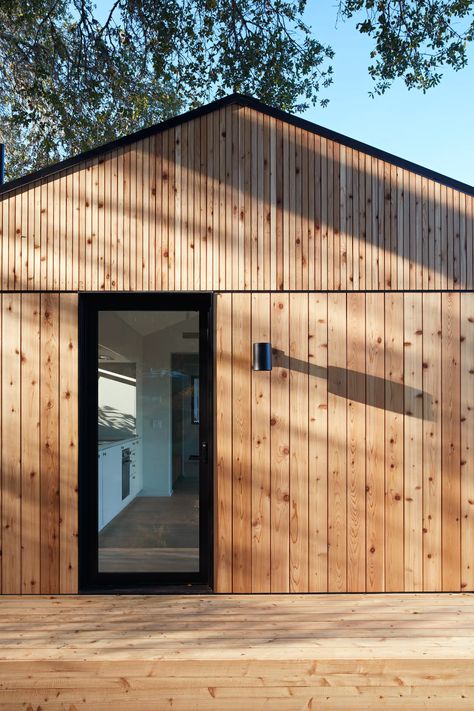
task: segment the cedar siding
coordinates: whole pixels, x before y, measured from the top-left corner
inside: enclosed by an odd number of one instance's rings
[[[77,593],[78,371],[78,300],[82,291],[215,291],[214,589],[219,592],[305,592],[474,591],[474,249],[474,189],[373,150],[236,96],[215,105],[65,163],[0,188],[1,448],[1,593]],[[256,341],[272,341],[275,365],[271,373],[251,371],[251,344]]]

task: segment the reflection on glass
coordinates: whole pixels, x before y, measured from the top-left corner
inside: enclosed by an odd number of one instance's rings
[[[99,572],[199,572],[199,314],[193,311],[103,311],[99,313],[98,396]]]

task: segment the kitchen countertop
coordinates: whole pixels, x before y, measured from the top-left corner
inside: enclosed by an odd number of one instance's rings
[[[137,435],[129,437],[126,437],[122,439],[114,440],[99,440],[98,447],[99,451],[116,446],[135,441],[139,440],[141,438]]]

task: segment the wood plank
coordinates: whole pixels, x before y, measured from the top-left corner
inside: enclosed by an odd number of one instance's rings
[[[108,210],[108,218],[110,226],[110,239],[106,255],[105,273],[106,283],[106,289],[117,290],[117,284],[118,250],[121,241],[118,233],[119,215],[122,205],[118,198],[119,181],[118,152],[114,151],[111,155],[110,160],[110,166],[107,166],[107,173],[105,202],[106,216]]]
[[[8,246],[9,242],[8,235],[9,199],[4,199],[1,201],[0,220],[0,236],[1,238],[0,242],[1,256],[1,287],[3,291],[8,288]]]
[[[290,441],[290,520],[289,524],[290,568],[290,592],[306,592],[308,588],[308,471],[308,313],[308,295],[303,293],[290,294],[289,311],[289,332],[290,380],[290,408],[291,418]]]
[[[390,167],[390,275],[389,280],[391,289],[398,288],[398,269],[399,265],[398,254],[398,204],[397,200],[398,196],[397,175],[398,170],[393,163]]]
[[[34,282],[33,280],[34,288],[36,289],[41,287],[41,211],[42,213],[41,204],[41,190],[39,182],[36,182],[34,188],[34,212],[35,210],[34,219]]]
[[[22,295],[21,344],[21,528],[22,550],[21,558],[22,578],[22,593],[39,593],[40,586],[40,417],[40,295],[36,293]]]
[[[277,215],[280,223],[281,217],[281,209],[277,210],[279,196],[277,192],[277,122],[272,118],[269,119],[269,131],[270,151],[269,164],[270,168],[269,177],[270,184],[269,188],[270,202],[269,212],[270,220],[270,230],[268,250],[270,254],[270,277],[269,288],[274,289],[278,289],[277,268],[277,255],[279,242],[277,228]]]
[[[358,152],[358,185],[359,199],[357,216],[354,221],[358,225],[359,235],[359,287],[362,291],[366,286],[367,249],[368,245],[367,239],[366,198],[366,181],[367,159],[363,152]]]
[[[384,300],[381,294],[367,293],[366,298],[366,403],[366,527],[366,591],[383,591],[385,586],[384,515],[384,506],[385,484],[382,474],[384,467],[384,421],[383,414],[385,406],[384,367]]]
[[[466,277],[466,289],[474,289],[474,247],[473,243],[474,239],[474,198],[471,196],[466,196]]]
[[[403,319],[404,297],[402,293],[386,293],[385,298],[385,544],[385,588],[388,592],[404,590],[404,550],[403,543],[404,529],[404,323]]]
[[[453,203],[453,190],[450,188],[446,188],[446,211],[447,227],[446,248],[447,270],[447,289],[455,289],[455,267],[454,263],[456,251],[455,250],[454,218]]]
[[[200,289],[206,289],[207,271],[207,170],[207,134],[206,129],[207,117],[201,117],[199,121],[200,127],[200,163],[199,167],[200,179],[200,195],[199,240],[197,244],[198,248],[197,257],[198,255],[199,271],[198,281]],[[174,239],[169,243],[174,245]]]
[[[434,181],[430,180],[428,182],[428,261],[428,289],[435,289],[435,264],[436,242],[435,209],[435,201],[434,197],[435,189],[435,185]]]
[[[41,376],[40,397],[41,482],[40,487],[41,509],[41,554],[40,558],[41,574],[40,593],[53,593],[59,590],[59,415],[58,389],[59,367],[59,298],[57,294],[45,293],[41,295],[41,344],[40,367]]]
[[[272,192],[274,188],[272,172],[271,129],[271,121],[269,116],[260,116],[259,121],[259,136],[257,140],[262,142],[261,154],[258,165],[259,205],[259,221],[261,225],[262,235],[260,255],[262,268],[260,276],[260,283],[263,290],[274,288],[274,281],[272,281],[272,264],[274,248],[274,218],[272,214],[274,210],[274,196]]]
[[[327,371],[328,383],[328,591],[339,592],[346,589],[347,581],[347,477],[346,429],[347,415],[346,408],[347,386],[346,336],[346,294],[328,294],[328,367]]]
[[[320,220],[321,238],[321,290],[325,291],[328,287],[328,242],[329,238],[328,225],[328,192],[327,168],[328,164],[327,149],[327,140],[321,136],[320,144],[321,148],[320,182],[321,194],[320,192],[321,206]]]
[[[359,155],[358,151],[352,150],[351,175],[351,216],[352,248],[350,286],[351,290],[360,290],[360,269],[362,264],[360,253],[361,241],[360,236],[359,213],[359,181],[358,177]]]
[[[251,365],[251,308],[250,293],[235,293],[232,298],[233,318],[232,351],[233,355],[232,376],[232,400],[233,482],[233,592],[245,592],[251,589],[252,573],[251,508],[251,380],[249,376]]]
[[[328,305],[327,295],[310,293],[308,297],[309,301],[308,313],[309,317],[308,335],[309,349],[308,357],[310,377],[309,388],[309,420],[308,424],[309,450],[309,520],[308,525],[309,547],[309,592],[326,592],[328,588],[328,544],[327,517],[328,451],[327,428],[328,399],[327,352],[328,335],[327,328],[327,313]]]
[[[340,146],[340,159],[339,164],[340,182],[338,194],[339,196],[339,207],[338,211],[339,215],[339,273],[340,271],[338,288],[343,290],[350,289],[348,282],[348,275],[350,272],[348,268],[348,262],[352,257],[352,235],[347,233],[347,219],[350,214],[348,206],[349,196],[348,190],[350,182],[350,171],[348,163],[350,159],[350,149],[343,145]]]
[[[99,227],[99,203],[101,196],[101,192],[99,163],[101,167],[103,163],[103,158],[99,157],[92,160],[91,169],[91,183],[90,206],[91,222],[90,245],[90,289],[96,291],[99,287],[99,258],[100,248],[103,237],[103,233],[101,234]]]
[[[404,189],[404,171],[398,167],[396,170],[397,194],[397,207],[396,211],[397,219],[397,232],[396,239],[397,245],[396,249],[397,257],[397,288],[403,291],[404,285],[404,270],[405,266],[404,245],[404,230],[405,210],[408,210],[408,204],[406,201]]]
[[[78,300],[76,294],[61,294],[59,302],[60,311],[59,346],[59,491],[60,495],[59,542],[60,555],[59,566],[59,588],[61,593],[69,594],[78,592],[78,510],[77,491],[78,469],[78,384],[77,318]]]
[[[260,372],[252,371],[252,411],[251,415],[252,431],[252,482],[252,509],[251,513],[252,529],[252,592],[270,592],[271,576],[271,550],[270,546],[271,534],[270,506],[271,498],[270,441],[270,372]],[[252,343],[261,342],[270,342],[270,294],[253,293],[252,298]]]
[[[252,152],[253,112],[246,107],[241,116],[239,127],[240,154],[239,177],[239,276],[238,281],[239,287],[247,290],[252,289],[252,237],[253,229],[252,218],[254,198],[252,180],[252,171],[255,167],[257,156],[253,157]],[[258,263],[253,265],[257,271]]]
[[[232,263],[234,258],[233,241],[235,233],[233,229],[232,210],[233,191],[232,190],[232,174],[233,158],[235,150],[234,142],[232,132],[232,107],[228,106],[225,110],[225,273],[223,273],[223,288],[232,289],[232,280],[233,268]]]
[[[150,147],[151,137],[146,137],[142,143],[142,218],[142,251],[140,268],[142,281],[141,288],[146,291],[150,290],[150,259],[149,255],[150,245],[150,167]],[[176,171],[180,171],[180,158],[178,154],[176,156]],[[180,235],[176,240],[176,250],[180,243],[181,231],[175,231],[175,235]],[[175,198],[178,200],[178,191]]]
[[[64,228],[64,245],[62,257],[62,264],[61,268],[63,288],[69,290],[73,290],[73,267],[74,263],[73,246],[73,221],[74,217],[73,192],[73,172],[67,171],[65,178],[66,182],[65,191],[65,206],[64,217],[65,221]],[[33,235],[29,242],[29,253],[28,257],[30,281],[30,287],[31,289],[34,281],[34,224],[32,224]],[[34,212],[32,212],[30,221],[34,222]],[[29,194],[34,199],[34,189]]]
[[[106,198],[105,193],[106,190],[105,161],[103,157],[99,160],[98,167],[97,192],[96,198],[97,210],[97,248],[98,266],[97,287],[100,291],[105,289],[105,270],[107,243],[110,245],[110,234],[106,234],[110,224],[109,217],[106,218],[105,202]]]
[[[441,464],[442,437],[441,416],[441,337],[442,329],[441,306],[441,293],[425,293],[423,298],[423,426],[423,589],[429,591],[441,591],[442,550],[441,545],[441,509],[442,505],[441,490],[442,469]]]
[[[422,342],[423,330],[421,293],[411,293],[404,296],[404,348],[405,370],[405,547],[405,589],[409,591],[420,591],[423,587],[423,523],[422,519],[423,507],[423,400],[422,381],[423,359]]]
[[[22,196],[22,234],[24,237],[24,244],[22,247],[22,285],[23,290],[32,289],[34,278],[34,223],[35,215],[34,192],[34,185],[28,190],[23,191]],[[63,206],[64,214],[66,213],[66,199]],[[63,289],[66,284],[65,279]],[[66,225],[64,228],[66,234]],[[64,260],[66,263],[66,256]]]
[[[332,197],[333,201],[333,239],[332,243],[333,255],[333,268],[332,272],[333,276],[333,289],[337,290],[341,290],[341,226],[340,203],[341,165],[341,151],[344,152],[345,147],[334,141],[332,145],[333,151],[333,193]]]
[[[307,150],[307,160],[308,158],[307,173],[306,197],[307,203],[307,277],[308,281],[306,288],[312,290],[316,290],[316,274],[319,270],[320,262],[316,263],[316,242],[319,238],[320,231],[317,225],[318,220],[316,210],[320,213],[320,205],[316,198],[316,192],[319,192],[319,147],[316,155],[316,145],[319,142],[314,134],[310,134],[307,138],[308,143]]]
[[[232,592],[232,587],[232,480],[233,445],[232,434],[232,412],[228,405],[232,398],[232,295],[228,293],[217,295],[216,314],[216,450],[215,517],[215,592]]]
[[[21,294],[5,293],[2,296],[2,389],[2,451],[1,455],[2,467],[2,486],[1,509],[2,537],[1,577],[3,594],[21,592],[21,411]]]
[[[124,149],[119,149],[117,157],[117,247],[117,256],[116,279],[117,290],[121,292],[124,288],[125,272],[125,217],[124,213],[125,205],[125,192],[126,188],[125,169]]]
[[[164,131],[161,137],[162,138],[161,183],[161,203],[162,207],[161,222],[161,249],[160,253],[161,269],[161,290],[168,290],[169,278],[169,267],[168,263],[169,251],[169,194],[170,190],[169,161],[169,151],[170,131]],[[195,155],[195,161],[199,160],[199,140]],[[195,172],[195,181],[199,180]],[[194,187],[194,193],[196,193],[196,181]],[[193,238],[193,248],[195,247]],[[195,121],[193,125],[195,128]]]
[[[158,178],[157,173],[156,146],[156,136],[150,136],[149,149],[149,160],[148,211],[148,226],[149,234],[148,257],[148,273],[149,287],[151,291],[156,291],[156,238],[157,222],[156,217],[159,204],[156,199]]]
[[[383,235],[380,244],[379,257],[381,274],[383,283],[386,289],[391,289],[391,168],[390,164],[384,162],[382,170],[383,174],[383,218],[380,222],[380,227],[383,231]]]
[[[243,141],[243,132],[241,133],[243,126],[245,109],[240,107],[235,106],[231,108],[231,147],[230,165],[231,187],[231,196],[229,205],[231,218],[231,228],[228,234],[230,240],[229,244],[231,255],[232,276],[227,288],[239,289],[240,267],[242,263],[243,251],[243,229],[240,221],[241,209],[241,196],[239,190],[240,185],[239,180],[241,173],[240,158],[242,150],[244,150]]]
[[[218,285],[219,265],[219,113],[208,117],[208,136],[207,140],[208,150],[208,238],[207,267],[207,288],[212,290],[215,284]]]
[[[441,216],[442,212],[441,199],[441,187],[438,183],[434,183],[434,288],[438,289],[442,288],[442,250],[441,237],[442,233]]]
[[[286,208],[287,214],[287,241],[288,247],[285,256],[288,265],[287,270],[287,275],[286,288],[293,291],[296,287],[296,245],[297,235],[296,231],[299,226],[299,216],[296,215],[296,199],[297,161],[299,164],[300,154],[299,147],[297,143],[297,130],[295,126],[290,125],[287,127],[288,143],[288,175],[287,179],[288,183],[287,202]]]
[[[366,389],[365,336],[365,294],[359,293],[347,294],[347,590],[353,592],[364,592],[366,583],[366,564],[365,511],[366,507],[365,434]]]
[[[271,375],[271,500],[271,592],[289,592],[289,445],[290,441],[289,422],[289,373],[286,358],[289,347],[289,298],[287,294],[273,294],[271,305],[271,341],[274,352],[274,360]]]
[[[460,553],[460,384],[460,298],[458,293],[442,293],[442,300],[442,468],[442,548],[443,552],[442,579],[443,590],[459,590],[461,566]]]
[[[222,109],[219,112],[219,210],[219,262],[218,279],[216,283],[216,288],[221,289],[225,288],[226,280],[226,226],[227,222],[226,201],[227,184],[226,175],[226,145],[227,141],[226,126],[226,110]],[[188,201],[188,213],[191,218],[191,214]],[[189,148],[189,155],[192,153]]]
[[[292,139],[294,143],[291,156],[294,156],[294,172],[290,172],[290,212],[291,210],[290,219],[291,228],[290,257],[291,266],[290,277],[290,289],[295,289],[300,290],[302,287],[302,154],[303,150],[302,141],[302,131],[296,128],[292,135]]]
[[[461,589],[465,591],[474,591],[474,447],[472,437],[474,430],[474,300],[472,294],[461,294],[460,298],[461,318],[461,351],[460,355],[461,399],[460,409],[461,418],[461,548]],[[438,493],[438,501],[442,497]]]
[[[195,222],[194,199],[195,182],[194,159],[194,143],[195,139],[194,130],[194,122],[188,123],[188,160],[187,195],[188,227],[187,252],[187,273],[188,289],[194,288],[194,244]]]
[[[430,241],[428,217],[428,180],[422,176],[421,181],[421,243],[422,265],[422,277],[420,287],[424,290],[428,290],[429,286],[429,247]]]
[[[167,257],[166,261],[167,275],[167,289],[174,290],[175,286],[175,255],[176,249],[175,218],[176,178],[176,129],[169,130],[168,149],[168,219],[167,223],[168,237]],[[198,245],[200,254],[202,247],[203,232],[205,229],[205,221],[203,221],[203,214],[205,210],[205,181],[204,184],[204,198],[202,194],[203,190],[202,166],[200,167],[201,185],[201,192],[200,211],[201,209],[199,240]],[[205,151],[205,147],[203,148],[201,139],[200,162],[204,161]],[[204,284],[201,273],[198,282],[200,286]]]
[[[85,230],[86,220],[85,214],[86,210],[85,202],[86,202],[85,190],[86,176],[86,170],[81,170],[78,175],[77,210],[77,237],[78,287],[81,290],[85,289],[85,264],[86,242]],[[45,244],[46,240],[45,216],[42,211],[46,209],[45,198],[44,183],[41,186],[41,211],[42,215],[41,224],[41,284],[43,284],[45,269],[43,261],[44,253],[46,250]]]
[[[60,216],[62,199],[61,192],[61,173],[52,180],[52,193],[53,223],[52,225],[53,235],[51,261],[52,268],[51,272],[52,280],[50,283],[50,288],[59,290],[60,286]],[[17,240],[17,258],[19,249],[21,252],[21,241]],[[21,263],[19,266],[17,260],[17,269],[20,268],[17,272],[18,277],[21,277]]]

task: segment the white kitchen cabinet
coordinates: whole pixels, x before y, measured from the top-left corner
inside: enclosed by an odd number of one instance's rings
[[[121,449],[119,444],[105,449],[102,453],[102,496],[103,526],[107,525],[120,511],[123,508],[121,495],[122,491],[122,472]]]
[[[143,486],[142,477],[140,439],[136,439],[109,445],[100,450],[98,455],[99,481],[99,531],[105,526],[124,508],[135,498]],[[122,499],[122,454],[126,449],[130,449],[130,490],[129,495]]]

